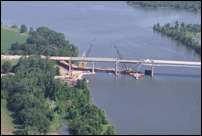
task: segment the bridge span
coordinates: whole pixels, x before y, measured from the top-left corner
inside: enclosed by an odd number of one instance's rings
[[[119,60],[115,58],[105,58],[87,57],[68,57],[52,56],[48,57],[53,60],[65,61],[63,60],[69,61],[70,66],[69,69],[70,71],[71,69],[71,61],[80,61],[93,62],[92,72],[93,71],[94,73],[94,62],[110,62],[115,63],[115,70],[115,74],[117,74],[118,70],[118,63],[130,63],[142,65],[146,65],[151,66],[153,72],[153,67],[156,66],[169,66],[186,67],[201,68],[201,62],[182,61],[162,60],[155,60],[149,59],[131,60]],[[19,55],[1,55],[1,59],[18,59],[23,56]],[[41,55],[42,58],[45,58],[45,56]],[[25,57],[29,57],[29,55],[28,55]],[[110,69],[113,71],[114,69]],[[153,77],[153,73],[152,71],[152,75]],[[86,68],[88,69],[87,66]],[[91,69],[90,67],[89,69]]]

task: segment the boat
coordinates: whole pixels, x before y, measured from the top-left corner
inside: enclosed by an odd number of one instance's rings
[[[128,75],[132,76],[137,79],[145,76],[144,75],[143,73],[131,73]]]

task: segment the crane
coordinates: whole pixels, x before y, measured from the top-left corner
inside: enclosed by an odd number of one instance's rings
[[[92,43],[86,54],[86,57],[88,57],[93,45],[95,40],[97,39],[95,38],[93,42],[92,40]]]
[[[47,49],[51,47],[52,48],[56,49],[57,51],[57,57],[58,55],[58,49],[57,48],[52,46],[48,46],[41,54],[38,55],[42,55]]]
[[[124,59],[123,58],[121,54],[116,46],[113,41],[112,42],[115,47],[117,52],[120,59]],[[122,64],[125,66],[123,67],[122,65],[122,68],[126,67],[124,68],[127,68],[125,64],[126,63]]]
[[[89,55],[95,40],[97,39],[95,38],[93,42],[92,40],[92,43],[87,52],[85,56],[85,50],[82,56],[83,57],[88,57]],[[87,62],[80,62],[79,67],[81,67],[86,66]]]

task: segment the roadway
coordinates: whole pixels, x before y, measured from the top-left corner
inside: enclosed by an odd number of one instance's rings
[[[76,61],[83,61],[100,62],[106,62],[123,63],[131,63],[144,65],[155,66],[171,66],[188,67],[201,68],[201,62],[182,61],[162,60],[153,60],[149,59],[131,60],[119,60],[115,58],[104,58],[86,57],[63,57],[51,56],[50,59],[55,60],[60,60],[60,61],[64,60],[69,61],[67,60]],[[1,55],[1,59],[18,59],[23,56],[19,55]],[[42,58],[44,58],[46,57],[42,55]],[[26,56],[29,57],[29,55]]]

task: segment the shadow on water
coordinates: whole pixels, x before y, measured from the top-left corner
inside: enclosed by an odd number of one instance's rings
[[[182,77],[188,77],[197,78],[201,78],[201,75],[197,75],[185,74],[179,74],[165,73],[154,73],[154,76],[169,76]]]
[[[197,75],[187,74],[179,74],[165,73],[154,73],[154,76],[168,76],[181,77],[188,77],[197,78],[201,78],[201,75]],[[109,73],[111,72],[105,71],[98,71],[95,73]],[[115,75],[115,79],[117,82],[117,78]],[[145,75],[145,73],[140,71],[139,73],[144,73]],[[122,74],[120,72],[117,73]],[[146,76],[148,76],[147,74]]]

